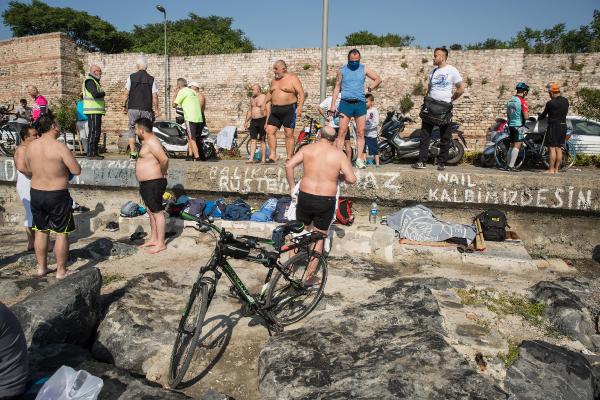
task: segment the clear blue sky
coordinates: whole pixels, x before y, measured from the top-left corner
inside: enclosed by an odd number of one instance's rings
[[[377,34],[393,33],[414,35],[416,39],[415,44],[425,47],[460,43],[464,44],[482,41],[490,37],[506,40],[526,26],[538,29],[547,28],[564,21],[569,29],[590,23],[594,8],[600,9],[600,1],[596,0],[455,0],[330,0],[330,17],[329,40],[330,45],[342,44],[347,34],[360,30],[368,30]],[[322,0],[102,0],[98,1],[46,0],[49,5],[80,9],[107,20],[121,30],[130,30],[134,24],[142,25],[146,23],[162,22],[162,15],[155,8],[155,4],[164,4],[169,19],[184,19],[191,11],[202,16],[214,15],[232,17],[236,28],[243,30],[256,46],[261,48],[320,47]],[[10,38],[11,33],[8,27],[0,25],[0,40]],[[4,11],[8,5],[9,0],[0,0],[0,11]]]

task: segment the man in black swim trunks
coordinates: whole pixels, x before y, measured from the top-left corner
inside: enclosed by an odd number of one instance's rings
[[[264,113],[266,113],[267,104],[271,102],[271,109],[268,115],[266,131],[270,152],[270,156],[266,163],[272,163],[278,160],[277,149],[276,133],[283,125],[285,136],[285,144],[287,155],[287,160],[291,158],[294,152],[294,131],[296,119],[301,116],[305,97],[303,86],[296,74],[288,72],[286,63],[282,60],[277,60],[273,67],[274,76],[265,100]]]
[[[296,219],[306,225],[307,229],[314,230],[327,234],[329,227],[334,220],[339,179],[348,184],[355,184],[356,178],[351,163],[342,151],[336,148],[336,133],[334,128],[327,126],[321,129],[321,141],[302,147],[291,159],[286,162],[286,176],[292,195],[295,187],[294,169],[302,163],[303,169],[303,176],[300,182],[300,189],[297,200]],[[316,263],[311,270],[312,264],[307,270],[307,280],[314,276]],[[322,254],[324,241],[319,241],[314,250]]]
[[[163,199],[163,195],[166,189],[167,183],[166,179],[169,161],[160,142],[154,135],[152,130],[153,126],[152,121],[146,118],[141,118],[135,121],[135,125],[136,133],[142,144],[136,163],[136,177],[140,184],[140,194],[148,210],[151,228],[151,235],[150,240],[142,245],[142,247],[148,247],[147,253],[154,254],[166,249],[165,238],[165,234],[166,222],[164,212]]]
[[[56,140],[60,134],[60,128],[49,113],[38,118],[38,132],[42,137],[33,141],[28,145],[25,153],[26,169],[23,173],[31,176],[31,209],[33,217],[33,229],[35,233],[34,245],[38,267],[37,275],[41,277],[53,271],[47,267],[48,236],[51,231],[56,234],[54,249],[57,264],[56,279],[62,279],[67,275],[66,266],[69,250],[68,234],[75,230],[73,216],[72,201],[68,189],[68,182],[72,176],[80,174],[81,168],[71,152],[66,145]]]
[[[553,174],[558,173],[562,162],[562,147],[565,143],[567,130],[566,119],[569,107],[569,103],[567,99],[561,95],[559,84],[549,84],[548,91],[551,100],[547,102],[543,111],[538,118],[541,120],[548,117],[548,126],[546,136],[546,143],[549,148],[549,167],[546,173]]]
[[[257,84],[252,85],[252,92],[248,111],[247,112],[244,128],[247,129],[250,136],[250,156],[247,163],[254,163],[254,157],[258,141],[260,146],[261,156],[261,160],[264,164],[266,158],[265,137],[266,117],[269,113],[270,107],[266,104],[266,110],[264,110],[266,96],[261,91],[261,87]]]

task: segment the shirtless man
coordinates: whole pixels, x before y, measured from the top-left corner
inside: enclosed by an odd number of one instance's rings
[[[260,85],[254,84],[252,87],[252,94],[244,125],[244,129],[248,130],[250,137],[250,159],[245,163],[254,163],[254,155],[256,150],[257,142],[259,143],[261,151],[261,162],[264,163],[266,156],[265,139],[266,117],[269,113],[270,108],[270,104],[265,104],[266,96],[261,91]],[[262,108],[266,106],[266,110]]]
[[[136,162],[136,177],[140,184],[140,194],[149,212],[151,228],[151,239],[141,246],[150,248],[146,251],[151,254],[157,253],[166,249],[165,236],[165,231],[166,223],[165,219],[163,202],[163,195],[166,189],[167,183],[166,179],[169,160],[162,147],[159,141],[154,135],[152,129],[152,121],[146,118],[141,118],[135,121],[136,134],[142,143],[138,158]]]
[[[13,157],[16,170],[17,170],[17,192],[25,210],[25,218],[24,223],[28,240],[28,251],[34,250],[34,234],[32,229],[33,221],[31,211],[31,200],[30,195],[31,181],[30,177],[26,175],[27,171],[25,153],[28,145],[39,136],[37,130],[30,126],[26,126],[21,129],[20,134],[21,143],[16,149]]]
[[[336,147],[336,133],[334,128],[330,126],[321,128],[321,138],[318,142],[302,147],[291,159],[286,162],[286,176],[293,196],[295,184],[294,169],[301,164],[303,165],[303,176],[300,183],[296,212],[296,219],[304,224],[308,230],[327,233],[335,215],[337,193],[339,179],[348,184],[355,184],[356,178],[351,163],[342,151]],[[309,285],[315,273],[315,269],[319,262],[311,262],[307,270],[305,284]],[[315,252],[323,253],[324,240],[320,240],[315,246]]]
[[[292,156],[294,151],[294,134],[295,120],[301,116],[305,96],[303,87],[297,75],[287,72],[287,64],[282,60],[277,60],[273,66],[274,78],[272,81],[264,103],[263,113],[268,115],[266,131],[268,143],[270,150],[270,158],[265,162],[272,163],[278,160],[277,153],[276,133],[283,124],[285,136],[285,143],[288,161]],[[271,103],[271,109],[269,114],[266,110],[267,103]]]
[[[71,176],[81,174],[81,168],[71,152],[66,145],[56,140],[60,134],[59,127],[50,114],[40,116],[37,122],[40,138],[32,141],[26,148],[25,157],[25,169],[23,173],[31,177],[31,209],[33,217],[33,229],[35,233],[35,250],[37,262],[37,275],[41,277],[53,271],[47,268],[48,235],[50,231],[56,234],[54,249],[57,264],[56,279],[62,279],[67,275],[66,264],[69,252],[68,234],[75,230],[71,197],[67,188]]]

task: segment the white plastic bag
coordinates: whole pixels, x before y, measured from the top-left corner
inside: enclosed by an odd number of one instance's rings
[[[35,400],[96,400],[103,386],[103,380],[83,370],[77,371],[67,366],[61,366],[42,387]]]

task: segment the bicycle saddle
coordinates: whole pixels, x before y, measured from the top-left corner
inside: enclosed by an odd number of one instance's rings
[[[293,220],[295,221],[290,221],[279,226],[274,229],[272,233],[272,240],[274,244],[274,248],[279,251],[284,241],[285,236],[291,233],[299,233],[303,231],[305,226],[302,222]]]

